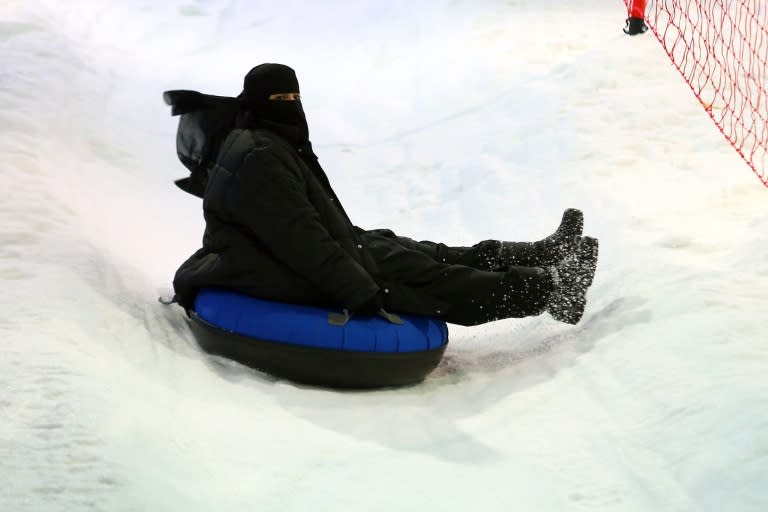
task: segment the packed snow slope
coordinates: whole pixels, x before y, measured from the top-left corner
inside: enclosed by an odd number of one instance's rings
[[[768,509],[768,330],[768,192],[718,133],[651,36],[624,37],[622,2],[593,0],[271,2],[238,0],[99,1],[5,0],[0,7],[0,402],[0,510],[207,511],[449,511],[760,511]],[[586,233],[601,239],[601,259],[584,320],[575,327],[557,323],[547,316],[452,329],[443,364],[422,384],[404,389],[361,393],[314,389],[271,378],[198,350],[181,309],[157,304],[158,293],[169,288],[175,268],[200,245],[203,223],[200,201],[172,185],[186,173],[174,154],[176,122],[161,99],[162,91],[179,87],[235,96],[247,71],[261,62],[283,62],[297,69],[314,148],[352,219],[363,228],[386,227],[416,238],[468,245],[487,238],[534,240],[552,233],[567,206],[585,211]]]

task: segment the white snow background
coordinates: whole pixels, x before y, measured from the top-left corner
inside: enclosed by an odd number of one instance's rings
[[[651,35],[630,38],[620,33],[626,9],[619,0],[250,1],[242,0],[85,1],[4,0],[0,8],[0,510],[5,511],[693,511],[768,511],[768,191],[720,135]],[[465,328],[453,326],[445,359],[423,384],[393,391],[339,392],[294,385],[199,351],[180,308],[157,304],[158,290],[168,290],[176,267],[200,245],[203,222],[200,202],[171,183],[187,173],[175,156],[176,122],[160,97],[165,89],[183,88],[236,96],[246,71],[262,62],[283,62],[296,68],[315,150],[353,221],[366,228],[387,227],[416,238],[468,245],[484,239],[536,240],[553,232],[567,206],[585,211],[585,232],[601,240],[601,258],[584,320],[575,327],[557,323],[547,315]]]

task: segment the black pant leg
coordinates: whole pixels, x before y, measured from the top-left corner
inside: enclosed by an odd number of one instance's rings
[[[513,267],[505,272],[490,272],[459,265],[449,265],[443,278],[431,284],[428,288],[429,292],[449,305],[440,317],[450,323],[471,326],[508,318],[519,318],[538,315],[543,312],[552,289],[551,277],[544,269],[533,267]]]
[[[397,241],[387,240],[369,246],[384,281],[396,284],[385,300],[387,307],[398,312],[428,314],[440,317],[448,322],[463,325],[475,325],[505,318],[516,318],[537,315],[543,311],[552,288],[551,276],[542,268],[513,267],[500,272],[482,270],[465,265],[443,263],[435,260],[429,251],[413,250]],[[479,251],[467,251],[464,256],[483,254]]]
[[[495,240],[488,240],[482,241],[470,247],[456,246],[449,246],[442,243],[437,243],[429,241],[417,241],[404,237],[396,237],[402,244],[429,255],[436,261],[444,263],[463,265],[482,270],[500,272],[512,266],[537,266],[541,265],[541,259],[536,252],[532,243],[522,242],[511,242]]]
[[[511,266],[538,266],[542,264],[541,254],[536,251],[533,243],[525,242],[512,242],[496,240],[488,240],[482,241],[470,247],[460,246],[450,246],[443,243],[424,240],[419,241],[406,237],[396,235],[393,231],[386,229],[366,231],[363,236],[367,236],[374,240],[383,238],[396,241],[402,246],[427,255],[436,262],[469,266],[480,270],[500,272],[505,271]]]

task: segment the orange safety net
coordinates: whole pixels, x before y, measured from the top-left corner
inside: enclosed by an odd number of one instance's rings
[[[648,0],[625,0],[630,15],[645,11],[645,21],[706,111],[722,133],[764,184],[768,186],[768,73],[768,2],[764,0]]]

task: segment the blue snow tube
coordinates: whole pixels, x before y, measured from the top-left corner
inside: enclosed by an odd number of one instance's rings
[[[221,289],[203,289],[197,295],[193,309],[190,313],[191,325],[198,342],[205,351],[224,356],[273,375],[308,384],[346,388],[368,388],[407,385],[421,381],[441,360],[448,341],[448,330],[444,321],[435,318],[413,315],[400,315],[403,324],[394,324],[381,317],[352,317],[342,326],[328,320],[337,312],[324,308],[268,301]]]

